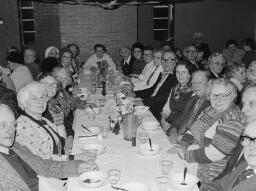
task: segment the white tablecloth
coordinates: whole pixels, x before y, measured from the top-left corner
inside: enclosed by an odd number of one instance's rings
[[[120,130],[120,134],[116,135],[112,133],[109,134],[108,138],[99,140],[101,139],[92,138],[84,140],[79,140],[77,136],[84,135],[83,127],[82,129],[80,124],[82,124],[88,127],[93,126],[108,126],[109,124],[108,116],[105,114],[99,114],[94,121],[90,121],[87,116],[85,111],[81,110],[77,110],[75,114],[75,118],[73,126],[75,133],[74,144],[73,148],[72,153],[75,154],[81,153],[81,149],[84,145],[92,143],[100,143],[106,147],[106,151],[102,155],[98,155],[96,162],[99,166],[100,170],[107,173],[108,169],[120,169],[122,174],[120,180],[119,185],[130,182],[140,182],[145,184],[150,187],[151,191],[157,191],[155,177],[161,176],[160,160],[166,158],[170,159],[173,163],[173,168],[171,169],[170,176],[177,172],[183,172],[185,166],[186,164],[188,168],[190,173],[195,174],[196,170],[191,165],[187,165],[186,162],[182,160],[175,154],[168,154],[167,151],[171,146],[166,136],[162,130],[153,133],[149,133],[153,143],[160,145],[161,149],[158,155],[154,156],[143,156],[138,153],[138,140],[137,143],[137,147],[132,147],[131,141],[125,141],[123,138],[122,129]],[[137,131],[143,131],[140,127]],[[151,113],[147,114],[154,118]],[[74,191],[76,190],[70,189],[70,190]]]

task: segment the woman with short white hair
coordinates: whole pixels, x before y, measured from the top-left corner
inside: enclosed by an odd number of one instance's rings
[[[60,135],[63,135],[63,128],[57,128],[55,125],[45,118],[42,115],[46,108],[48,100],[47,92],[43,84],[36,82],[32,82],[23,88],[19,91],[17,97],[19,105],[23,111],[20,116],[17,120],[17,130],[16,141],[25,146],[29,148],[34,154],[46,159],[52,158],[50,159],[61,160],[66,159],[68,156],[57,157],[65,154],[64,145],[65,147],[65,139]],[[75,159],[88,160],[95,160],[95,154],[89,153],[79,155],[75,155]],[[74,156],[70,155],[69,159],[74,159]]]
[[[203,111],[203,112],[193,124],[189,127],[190,133],[186,134],[182,137],[177,150],[175,149],[183,159],[190,163],[198,163],[199,165],[197,175],[203,184],[208,183],[218,176],[224,169],[228,160],[229,160],[231,151],[235,147],[244,128],[245,120],[239,107],[233,104],[237,94],[236,89],[230,81],[226,79],[221,78],[219,79],[213,80],[209,90],[209,97],[211,105]],[[192,144],[196,145],[200,148],[192,150],[187,148]]]

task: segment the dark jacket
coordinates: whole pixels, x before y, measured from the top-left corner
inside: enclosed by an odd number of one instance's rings
[[[125,76],[128,76],[133,73],[133,65],[135,61],[135,59],[132,55],[131,58],[129,62],[130,63],[124,64],[124,59],[121,60],[122,71]]]
[[[160,74],[155,84],[150,88],[145,91],[145,94],[150,95],[150,96],[143,100],[144,105],[149,106],[152,113],[156,118],[156,119],[160,120],[162,110],[167,100],[171,90],[177,83],[177,82],[176,78],[174,74],[169,74],[157,92],[155,96],[151,97],[150,97],[153,93],[161,79],[161,74]]]

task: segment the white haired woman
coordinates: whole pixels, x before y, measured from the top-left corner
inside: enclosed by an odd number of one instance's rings
[[[62,160],[67,158],[69,156],[65,156],[57,157],[65,154],[64,145],[65,147],[65,141],[63,137],[60,136],[64,134],[64,128],[57,128],[55,125],[41,115],[46,109],[48,99],[46,90],[42,84],[38,82],[32,82],[23,88],[19,91],[17,97],[19,105],[23,111],[20,116],[17,120],[17,130],[16,141],[25,146],[29,148],[34,154],[46,159],[51,158],[57,160]],[[95,154],[89,153],[79,155],[75,155],[75,159],[91,160],[95,160],[96,157]],[[70,156],[70,159],[74,159],[74,156]]]
[[[202,183],[208,183],[211,181],[221,173],[230,157],[230,152],[236,145],[243,130],[245,124],[245,120],[239,107],[234,104],[234,100],[236,97],[236,89],[232,83],[228,80],[221,78],[213,81],[209,89],[209,95],[211,106],[205,109],[203,113],[198,118],[191,126],[190,129],[191,134],[187,133],[181,139],[178,146],[172,150],[176,152],[189,163],[199,163],[198,176]],[[187,150],[188,147],[193,144],[199,145],[199,149],[191,150]]]

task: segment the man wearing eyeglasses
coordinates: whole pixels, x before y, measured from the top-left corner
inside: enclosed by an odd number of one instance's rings
[[[242,110],[245,116],[248,123],[244,131],[240,137],[240,141],[238,145],[233,149],[233,153],[230,160],[227,164],[226,168],[221,175],[216,178],[212,183],[203,186],[200,190],[203,191],[251,191],[256,190],[256,178],[255,174],[256,170],[256,130],[255,132],[256,124],[256,86],[251,86],[246,89],[245,90],[242,98],[243,106]]]

